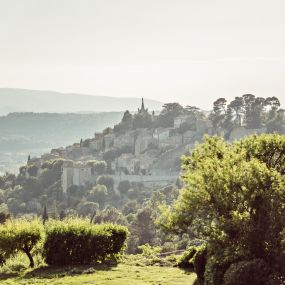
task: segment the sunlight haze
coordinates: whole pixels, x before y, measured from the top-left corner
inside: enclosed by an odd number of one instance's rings
[[[214,100],[220,96],[229,99],[248,93],[263,97],[277,96],[285,107],[285,84],[284,80],[285,60],[285,21],[284,14],[285,2],[280,0],[266,1],[239,1],[219,0],[215,1],[171,0],[128,0],[80,0],[0,0],[0,88],[19,88],[84,93],[104,96],[125,97],[144,97],[165,102],[177,101],[184,105],[195,105],[205,109],[210,109]]]

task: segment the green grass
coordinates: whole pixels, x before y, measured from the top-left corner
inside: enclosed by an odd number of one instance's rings
[[[144,285],[148,284],[175,285],[194,284],[195,278],[196,278],[195,274],[185,272],[177,268],[171,267],[147,266],[139,266],[124,264],[120,264],[114,267],[99,266],[95,267],[80,267],[54,268],[44,267],[29,271],[25,271],[19,276],[15,276],[3,273],[0,276],[0,285],[12,285],[17,284],[22,285],[31,284],[66,285],[88,284],[101,285]]]
[[[113,262],[109,262],[110,265],[82,266],[56,267],[48,267],[44,262],[40,254],[35,257],[36,269],[28,269],[29,262],[26,256],[20,253],[16,256],[7,260],[6,264],[0,268],[0,285],[16,285],[14,284],[24,285],[28,284],[32,285],[36,284],[49,285],[85,285],[144,285],[148,284],[175,285],[194,284],[196,276],[194,273],[184,271],[172,266],[175,264],[175,257],[171,257],[162,259],[151,257],[145,257],[141,255],[129,255],[121,258],[121,262],[117,265]]]

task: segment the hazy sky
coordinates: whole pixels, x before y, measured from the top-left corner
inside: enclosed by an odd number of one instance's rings
[[[230,98],[247,93],[252,93],[258,96],[276,96],[280,98],[285,108],[285,0],[280,0],[0,0],[0,87],[12,87],[88,93],[110,96],[142,96],[167,102],[178,101],[185,105],[196,105],[205,109],[209,109],[214,99],[221,96]]]

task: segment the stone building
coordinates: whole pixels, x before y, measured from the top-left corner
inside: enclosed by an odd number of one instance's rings
[[[116,137],[114,139],[113,146],[116,148],[121,148],[126,146],[133,147],[134,145],[134,133],[132,132],[128,132],[124,134]]]
[[[171,132],[172,128],[159,128],[155,129],[153,136],[157,141],[159,149],[165,146],[165,142],[169,139]]]
[[[92,180],[92,167],[88,165],[81,163],[75,163],[71,161],[68,161],[63,164],[62,169],[62,189],[65,194],[67,190],[70,186],[74,185],[79,186],[83,186],[88,182]]]
[[[102,151],[103,149],[104,141],[104,137],[103,133],[95,133],[95,138],[91,140],[89,144],[89,148],[96,151]]]
[[[131,174],[135,173],[139,166],[139,162],[138,158],[134,155],[129,153],[124,153],[113,161],[111,164],[111,166],[112,170],[116,173],[122,173],[120,172]]]
[[[113,146],[114,142],[115,136],[114,134],[108,134],[104,136],[104,143],[105,151],[109,149]]]
[[[150,144],[157,145],[158,145],[158,143],[157,139],[154,138],[153,133],[147,132],[143,132],[136,138],[135,145],[135,155],[139,155],[145,151],[149,148]]]

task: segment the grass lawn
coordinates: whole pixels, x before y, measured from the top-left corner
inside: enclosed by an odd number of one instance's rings
[[[51,268],[45,267],[36,269],[32,271],[28,271],[19,276],[10,276],[3,273],[0,276],[0,285],[30,284],[32,285],[37,284],[58,285],[56,284],[69,285],[93,284],[96,285],[144,285],[148,284],[175,285],[182,285],[186,284],[193,285],[196,277],[194,273],[189,273],[174,267],[146,266],[139,266],[124,264],[119,264],[118,266],[112,267],[92,267],[58,268]]]

